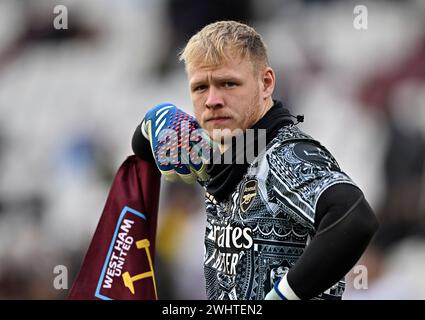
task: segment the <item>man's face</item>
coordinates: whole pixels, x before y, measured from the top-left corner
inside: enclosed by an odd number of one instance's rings
[[[229,129],[232,131],[239,128],[243,131],[255,124],[264,114],[264,99],[261,89],[263,85],[262,78],[260,72],[254,73],[254,68],[252,63],[249,59],[231,58],[216,66],[200,65],[195,65],[188,68],[188,76],[191,98],[193,103],[195,116],[200,124],[214,140],[218,140],[220,135],[213,131],[216,129]],[[224,138],[230,134],[225,134]]]

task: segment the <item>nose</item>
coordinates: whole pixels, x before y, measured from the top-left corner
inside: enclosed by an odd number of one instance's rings
[[[223,107],[224,104],[222,95],[220,93],[218,89],[213,86],[210,86],[208,92],[208,94],[207,99],[205,103],[206,107],[211,109],[215,109]]]

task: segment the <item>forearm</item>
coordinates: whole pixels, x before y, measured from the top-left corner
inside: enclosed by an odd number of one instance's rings
[[[366,248],[378,227],[378,222],[372,210],[359,189],[352,187],[347,195],[346,187],[344,199],[338,196],[338,200],[326,207],[326,212],[320,222],[315,236],[295,265],[289,271],[287,277],[288,284],[300,299],[309,299],[327,290],[346,275],[359,259]],[[341,205],[341,201],[345,201],[345,205]]]

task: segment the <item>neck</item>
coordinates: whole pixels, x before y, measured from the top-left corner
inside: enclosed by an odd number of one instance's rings
[[[265,100],[262,114],[260,116],[257,120],[258,121],[262,118],[263,118],[266,113],[273,107],[274,103],[274,102],[271,96]]]
[[[272,97],[268,97],[263,103],[260,109],[260,112],[256,120],[251,125],[251,127],[263,118],[269,110],[273,107],[274,103]]]

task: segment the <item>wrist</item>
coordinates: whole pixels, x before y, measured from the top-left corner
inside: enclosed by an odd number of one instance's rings
[[[143,135],[145,139],[149,140],[149,137],[146,126],[145,119],[143,119],[143,121],[141,123],[141,129],[142,135]]]
[[[274,289],[279,296],[282,300],[300,300],[300,299],[293,290],[289,284],[287,278],[287,273],[280,281],[276,281],[274,285]]]

